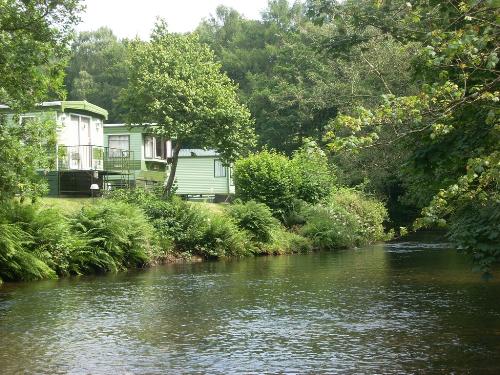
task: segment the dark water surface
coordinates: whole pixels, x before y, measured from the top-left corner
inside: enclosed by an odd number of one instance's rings
[[[441,245],[401,243],[345,252],[245,259],[237,261],[165,266],[148,270],[109,276],[0,286],[0,373],[97,373],[102,374],[133,373],[421,373],[500,373],[500,274],[491,282],[483,282],[463,256]]]

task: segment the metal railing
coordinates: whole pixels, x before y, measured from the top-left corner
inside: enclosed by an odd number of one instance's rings
[[[85,145],[69,146],[59,145],[57,151],[57,160],[58,170],[63,171],[68,171],[72,170],[76,171],[81,170],[85,171],[94,170],[100,171],[107,170],[114,170],[119,171],[130,170],[134,158],[133,152],[129,151],[101,146],[89,145]]]

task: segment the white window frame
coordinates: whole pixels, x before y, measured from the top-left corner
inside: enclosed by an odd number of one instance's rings
[[[77,126],[78,130],[78,146],[87,146],[88,144],[82,144],[81,142],[80,131],[81,119],[84,118],[88,119],[88,128],[86,131],[88,132],[89,144],[89,145],[93,145],[92,132],[92,127],[94,123],[93,118],[92,116],[83,115],[79,114],[72,113],[68,113],[68,118],[70,125],[70,127],[73,122],[73,118],[78,118]]]
[[[144,154],[144,158],[147,159],[154,159],[155,153],[155,140],[154,136],[150,135],[145,135],[144,138],[143,142]],[[146,143],[149,143],[150,140],[151,144],[151,147],[150,154],[147,154]]]
[[[226,178],[227,176],[227,167],[223,165],[221,160],[219,159],[215,159],[214,162],[214,178]],[[222,171],[223,173],[220,172]]]
[[[110,147],[110,138],[113,137],[127,137],[128,141],[128,148],[125,150],[119,149],[119,150],[125,151],[129,152],[130,150],[130,135],[128,134],[109,134],[108,137],[107,141],[108,149],[108,154],[110,158],[113,157],[120,157],[123,155],[118,155],[118,156],[113,154],[113,150],[118,150],[118,149],[119,148],[114,148]]]
[[[145,134],[143,138],[143,150],[144,150],[143,154],[145,159],[156,160],[167,160],[169,157],[169,150],[171,154],[171,142],[169,147],[168,143],[171,141],[163,137],[149,134]],[[147,153],[146,147],[146,143],[150,141],[152,142],[151,147],[151,154]],[[157,155],[158,147],[157,146],[159,142],[161,149],[160,156]]]

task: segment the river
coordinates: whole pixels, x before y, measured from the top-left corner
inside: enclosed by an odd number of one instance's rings
[[[373,246],[357,250],[289,256],[250,258],[241,260],[171,265],[112,275],[4,285],[0,287],[0,374],[27,373],[91,373],[106,374],[129,373],[165,374],[176,373],[315,373],[485,373],[500,374],[500,273],[490,282],[482,281],[477,273],[473,273],[466,257],[442,244],[408,242]]]

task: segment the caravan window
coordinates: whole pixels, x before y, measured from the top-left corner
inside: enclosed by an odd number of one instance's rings
[[[226,168],[222,163],[220,160],[214,160],[214,177],[226,177]]]
[[[109,135],[108,137],[109,155],[111,157],[121,157],[124,153],[121,151],[128,151],[129,149],[129,136],[127,135]]]
[[[155,150],[156,150],[155,153],[156,158],[160,159],[164,158],[163,155],[163,148],[162,141],[160,137],[156,137],[155,140],[156,147]]]
[[[144,139],[144,154],[145,158],[153,158],[154,146],[154,137],[150,136],[146,136]]]

